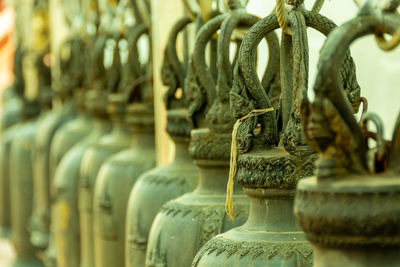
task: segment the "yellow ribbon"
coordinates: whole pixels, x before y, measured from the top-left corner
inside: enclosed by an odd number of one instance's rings
[[[230,160],[230,164],[229,177],[227,185],[227,193],[226,197],[225,210],[228,216],[234,221],[233,212],[233,203],[232,201],[233,197],[234,183],[234,179],[237,169],[237,159],[238,155],[237,142],[236,138],[238,129],[241,123],[245,120],[249,118],[262,115],[266,113],[274,111],[274,108],[267,108],[263,109],[259,109],[253,110],[242,118],[238,119],[234,125],[232,135],[231,151]]]

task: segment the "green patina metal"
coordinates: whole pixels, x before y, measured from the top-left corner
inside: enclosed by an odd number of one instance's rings
[[[316,176],[302,180],[298,185],[294,210],[298,221],[314,249],[314,266],[332,266],[332,259],[335,259],[335,266],[396,266],[400,261],[398,251],[400,243],[399,234],[399,175],[398,171],[399,151],[399,119],[396,123],[392,141],[384,141],[382,123],[376,115],[368,113],[363,114],[359,123],[352,115],[352,108],[342,92],[348,87],[339,82],[341,73],[339,66],[346,56],[346,52],[351,43],[363,36],[375,34],[381,37],[383,33],[394,34],[399,29],[400,17],[389,9],[377,9],[367,2],[360,10],[356,18],[345,23],[339,27],[330,35],[325,43],[319,59],[317,79],[314,85],[315,99],[311,103],[305,98],[302,104],[303,124],[308,143],[321,155]],[[370,147],[369,138],[377,141],[376,147]],[[370,131],[367,127],[371,123],[375,124],[376,130]],[[389,1],[397,7],[396,1]]]
[[[188,153],[191,126],[187,116],[187,111],[188,103],[187,94],[184,89],[185,86],[184,81],[186,74],[187,58],[184,58],[183,62],[178,58],[177,51],[177,37],[181,33],[187,38],[185,30],[189,24],[195,24],[192,20],[187,17],[183,17],[172,27],[165,50],[162,71],[162,79],[168,90],[164,96],[164,100],[168,112],[167,131],[169,135],[175,143],[175,156],[172,162],[167,165],[155,168],[141,175],[130,194],[127,211],[126,244],[125,266],[144,266],[148,237],[152,223],[162,205],[168,201],[194,189],[197,182],[198,173]],[[186,46],[183,54],[187,54],[188,47]]]
[[[300,108],[301,98],[307,91],[308,67],[308,50],[307,27],[313,28],[326,35],[336,26],[333,22],[318,13],[306,10],[302,2],[286,3],[277,0],[276,12],[256,23],[247,33],[242,42],[234,75],[234,81],[231,92],[231,110],[237,119],[243,118],[253,110],[261,110],[272,107],[276,111],[244,119],[238,127],[237,140],[239,155],[237,159],[237,179],[250,199],[250,212],[248,220],[244,225],[217,236],[203,246],[191,266],[312,266],[313,262],[312,249],[296,222],[293,212],[293,202],[297,180],[313,174],[316,155],[305,143],[305,139],[302,133]],[[256,74],[257,45],[266,36],[269,46],[269,62],[264,79],[260,81]],[[355,81],[348,89],[352,101],[358,101],[359,87]],[[353,64],[345,65],[346,76],[342,77],[346,83],[354,74]],[[283,31],[281,48],[273,32],[281,27]],[[286,27],[282,25],[281,15],[288,21]],[[283,15],[279,11],[279,5],[285,5]]]
[[[97,176],[93,197],[94,258],[96,267],[117,266],[125,266],[125,232],[126,214],[129,196],[133,186],[141,174],[155,167],[155,151],[154,128],[152,97],[151,73],[148,69],[152,67],[151,42],[146,47],[138,45],[139,39],[147,37],[150,41],[149,29],[144,23],[136,1],[132,1],[124,8],[131,9],[135,17],[135,23],[131,25],[127,24],[128,18],[124,21],[124,36],[119,46],[121,52],[124,48],[128,53],[128,59],[122,67],[121,81],[119,85],[119,93],[110,96],[118,99],[124,103],[116,103],[115,108],[120,109],[122,104],[127,106],[127,113],[124,123],[132,128],[132,141],[130,146],[109,158],[101,167]],[[139,55],[147,50],[149,54],[146,62],[140,62]]]

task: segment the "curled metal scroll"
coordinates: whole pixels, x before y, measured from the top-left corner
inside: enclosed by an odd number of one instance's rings
[[[279,97],[280,92],[279,79],[279,64],[280,60],[279,51],[279,42],[274,32],[265,32],[259,27],[261,23],[256,23],[248,32],[245,36],[242,43],[239,54],[239,58],[234,73],[234,83],[231,92],[231,109],[238,120],[248,114],[253,110],[273,107],[270,98]],[[244,153],[251,149],[254,141],[255,142],[268,146],[268,144],[277,144],[278,140],[278,131],[276,119],[274,113],[267,113],[258,117],[249,118],[239,126],[237,139],[239,152]],[[264,36],[266,38],[269,49],[269,60],[261,83],[258,78],[255,69],[255,64],[254,60],[257,54],[257,46]],[[253,132],[259,122],[261,127],[260,132],[257,136]]]
[[[286,14],[288,21],[288,26],[290,30],[290,35],[284,34],[282,38],[281,63],[281,70],[280,74],[282,79],[281,107],[280,111],[282,118],[282,126],[278,129],[275,119],[271,113],[261,115],[264,121],[262,127],[269,128],[264,130],[263,135],[270,135],[264,145],[269,146],[277,143],[278,139],[277,132],[282,130],[281,142],[287,151],[295,155],[306,155],[313,152],[306,144],[305,139],[302,135],[300,107],[302,95],[306,94],[308,81],[308,49],[306,27],[310,27],[315,29],[325,35],[332,31],[336,26],[331,20],[313,11],[308,11],[301,7],[294,7]],[[254,72],[253,67],[256,50],[258,44],[264,36],[281,27],[277,14],[272,14],[258,22],[250,29],[243,42],[241,50],[241,55],[238,65],[238,72],[242,75],[246,75],[246,68],[248,73]],[[347,50],[346,58],[342,66],[341,73],[341,81],[350,100],[356,109],[360,102],[360,91],[355,76],[354,64]],[[248,77],[245,82],[249,88],[254,88],[247,91],[248,103],[256,101],[258,109],[272,106],[268,97],[259,85],[251,85],[258,81],[254,75]],[[238,140],[242,145],[243,153],[250,148],[246,142],[244,136],[250,139],[256,140],[251,127],[245,130],[247,124],[242,124],[243,130],[238,130],[238,137],[244,140]],[[256,123],[249,121],[248,124],[256,125]],[[242,111],[237,118],[244,115]],[[253,121],[257,118],[252,118]],[[240,81],[239,76],[237,80]]]
[[[368,12],[364,12],[352,20],[344,24],[335,30],[325,43],[320,56],[317,78],[314,85],[315,99],[312,104],[302,103],[303,123],[308,142],[313,148],[321,153],[321,160],[318,174],[318,178],[332,177],[346,173],[354,173],[361,174],[369,172],[367,156],[368,152],[367,137],[353,115],[353,109],[346,97],[344,88],[340,78],[340,64],[345,60],[348,49],[351,43],[362,36],[382,31],[382,29],[391,34],[395,33],[400,26],[400,20],[398,15],[391,13],[379,12],[375,10]],[[398,160],[398,151],[395,147],[389,157],[389,166]],[[378,159],[385,157],[382,146],[382,142],[378,143]],[[398,129],[395,130],[393,144],[398,144]],[[373,118],[367,114],[364,119]],[[382,132],[376,134],[382,137]]]
[[[166,49],[164,53],[164,59],[162,69],[162,79],[164,84],[168,86],[168,90],[164,96],[164,101],[166,105],[167,109],[185,107],[186,105],[186,91],[182,90],[181,96],[177,97],[176,94],[178,89],[184,89],[184,82],[186,75],[186,71],[184,67],[184,63],[179,60],[176,49],[176,44],[177,38],[179,33],[183,31],[193,20],[185,16],[179,20],[173,27],[169,36]]]
[[[189,68],[185,82],[185,88],[189,103],[188,113],[192,123],[192,128],[199,128],[205,126],[204,119],[205,114],[207,113],[216,96],[216,86],[214,77],[207,64],[205,57],[206,45],[220,27],[223,21],[227,17],[227,13],[213,18],[204,25],[202,26],[197,35],[196,41],[192,57],[190,63]]]

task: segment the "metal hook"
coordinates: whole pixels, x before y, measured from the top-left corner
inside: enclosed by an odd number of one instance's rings
[[[383,123],[379,116],[375,114],[371,113],[367,113],[362,117],[360,125],[361,129],[363,132],[367,140],[370,138],[374,139],[377,143],[376,150],[376,152],[374,152],[374,160],[373,169],[372,171],[376,172],[376,166],[378,165],[382,166],[383,165],[387,155],[386,143],[384,139],[384,130]],[[375,125],[376,129],[376,133],[372,132],[368,130],[368,122],[370,121]]]
[[[392,34],[392,39],[390,40],[386,40],[383,33],[376,33],[375,35],[375,39],[379,48],[385,51],[389,51],[392,50],[397,47],[400,43],[400,28]],[[378,9],[382,12],[396,13],[397,15],[397,8],[400,4],[400,0],[384,0],[386,1],[381,1],[378,5]]]
[[[361,114],[360,122],[360,124],[362,119],[368,111],[368,100],[364,97],[360,97],[360,101],[363,105],[362,104],[362,108],[363,106]]]

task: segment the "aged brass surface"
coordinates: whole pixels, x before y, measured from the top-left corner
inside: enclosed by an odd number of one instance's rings
[[[60,146],[57,146],[57,139],[55,139],[53,161],[58,161],[58,155],[62,155],[62,148],[67,149],[67,143],[76,141],[77,136],[71,139],[71,130],[82,136],[80,141],[63,156],[55,171],[52,187],[54,196],[54,201],[52,209],[52,229],[53,233],[47,253],[47,266],[79,266],[81,260],[80,253],[81,248],[79,220],[78,199],[79,180],[82,161],[85,151],[102,137],[110,133],[111,125],[106,110],[106,95],[104,85],[105,69],[103,64],[104,38],[98,41],[96,27],[96,3],[92,1],[83,1],[77,6],[71,6],[69,2],[65,2],[67,12],[72,8],[80,8],[79,14],[67,14],[71,21],[83,19],[82,24],[78,24],[78,28],[73,28],[73,36],[71,40],[71,60],[67,66],[65,78],[65,87],[72,86],[74,91],[74,97],[78,110],[78,116],[76,120],[65,126],[65,137],[70,142],[65,142],[60,132]],[[68,83],[68,75],[74,78],[72,85]],[[83,134],[90,130],[90,135]],[[88,119],[93,122],[88,124]]]
[[[140,177],[132,190],[130,194],[127,212],[126,250],[125,261],[126,266],[144,266],[148,234],[149,234],[151,225],[157,213],[163,204],[170,200],[194,189],[197,182],[198,173],[196,168],[188,153],[189,138],[191,127],[187,117],[187,101],[186,92],[183,91],[186,72],[185,67],[185,62],[181,62],[177,55],[177,37],[180,32],[184,30],[191,20],[185,17],[179,20],[174,26],[170,34],[164,56],[162,72],[162,77],[164,84],[168,87],[168,91],[164,96],[164,100],[168,111],[167,132],[175,144],[175,155],[172,162],[164,166],[160,166],[145,173]]]
[[[49,177],[51,215],[49,244],[45,253],[45,266],[50,267],[57,266],[57,257],[56,246],[54,238],[55,225],[54,210],[54,202],[58,196],[54,184],[56,170],[61,160],[73,146],[84,139],[92,130],[93,123],[91,117],[85,109],[84,104],[84,96],[85,90],[83,89],[84,77],[85,72],[84,67],[90,64],[84,64],[85,57],[81,57],[86,51],[81,37],[75,33],[75,36],[67,40],[63,45],[61,50],[66,49],[70,50],[70,56],[66,58],[60,56],[61,66],[61,82],[59,90],[59,95],[68,103],[63,106],[64,111],[68,104],[76,115],[73,119],[61,126],[54,135],[50,150],[49,165]]]
[[[111,129],[111,124],[105,115],[89,110],[93,112],[93,127],[91,133],[83,140],[74,146],[62,159],[57,168],[54,178],[54,188],[56,197],[54,202],[52,226],[54,230],[54,241],[57,258],[57,267],[79,266],[80,260],[80,233],[79,220],[78,199],[79,177],[83,155],[88,148],[99,140],[103,136],[109,133]]]
[[[0,188],[1,205],[0,208],[0,227],[1,225],[0,233],[2,237],[7,238],[11,236],[10,225],[11,227],[10,204],[10,153],[11,143],[14,138],[20,131],[20,125],[19,124],[10,127],[1,133],[0,161],[1,166],[0,169],[1,173],[0,180],[1,183]]]
[[[364,113],[359,122],[352,116],[352,107],[344,96],[343,89],[349,88],[339,80],[341,72],[339,66],[345,59],[347,50],[351,43],[361,37],[372,34],[380,36],[384,33],[395,35],[400,26],[400,17],[392,11],[377,9],[368,1],[360,10],[357,17],[343,24],[330,35],[325,43],[319,59],[317,79],[314,85],[315,99],[311,102],[305,98],[302,104],[303,123],[308,143],[321,154],[316,176],[302,180],[298,185],[294,210],[298,221],[314,248],[314,267],[339,266],[396,266],[400,264],[399,248],[400,244],[399,210],[400,182],[398,169],[399,155],[399,119],[397,120],[392,140],[388,141],[384,140],[382,123],[376,114]],[[370,139],[376,140],[376,146],[371,148]],[[368,129],[370,123],[377,127],[372,131]],[[399,2],[391,1],[396,7]]]
[[[40,134],[36,135],[33,157],[34,165],[34,180],[33,184],[34,194],[33,209],[29,227],[31,234],[31,243],[42,250],[47,249],[49,236],[50,216],[50,149],[53,138],[56,132],[63,124],[72,119],[75,115],[75,111],[69,97],[53,89],[51,84],[50,63],[47,63],[50,51],[49,17],[48,10],[49,4],[47,0],[33,2],[33,17],[32,21],[33,35],[33,44],[36,50],[37,50],[33,56],[38,69],[39,91],[39,97],[44,101],[54,102],[53,109],[42,112],[37,122],[38,131]],[[40,256],[44,260],[43,255]]]
[[[162,81],[168,89],[164,97],[167,114],[166,131],[177,149],[173,161],[167,165],[155,167],[155,119],[159,120],[159,87],[153,88],[153,53],[161,43],[152,41],[152,19],[149,0],[62,0],[53,4],[61,6],[68,36],[50,36],[50,0],[20,0],[14,2],[16,9],[16,26],[15,83],[4,92],[0,131],[0,236],[9,237],[17,252],[13,266],[80,267],[101,267],[252,266],[334,267],[349,266],[400,266],[400,113],[391,140],[385,140],[383,123],[378,116],[367,112],[368,101],[361,96],[349,45],[363,36],[373,35],[378,47],[385,51],[394,50],[400,43],[400,16],[397,12],[400,0],[365,1],[355,18],[338,27],[330,20],[318,13],[325,0],[316,0],[310,11],[305,8],[304,0],[277,0],[273,12],[263,20],[246,12],[247,0],[182,0],[187,14],[172,25],[160,70]],[[309,53],[308,32],[311,28],[328,37],[321,51],[312,100],[308,99]],[[258,47],[264,38],[269,52],[264,76],[258,75]],[[355,116],[362,101],[364,109],[360,117]],[[278,28],[282,33],[280,41],[276,35]],[[58,51],[60,39],[65,40]]]
[[[200,183],[194,191],[169,202],[162,207],[153,224],[150,234],[145,266],[190,266],[196,254],[203,245],[215,236],[221,233],[243,224],[248,215],[249,202],[238,185],[234,185],[235,221],[231,220],[225,212],[226,182],[228,178],[231,135],[234,119],[229,109],[229,91],[232,85],[234,65],[238,58],[238,48],[232,64],[230,60],[230,46],[234,29],[239,25],[251,26],[259,20],[255,17],[247,13],[242,6],[228,6],[233,9],[208,21],[198,32],[189,72],[186,78],[186,88],[190,101],[189,114],[195,129],[191,131],[190,153],[200,171]],[[205,46],[215,35],[219,30],[216,50],[210,52],[211,56],[216,58],[207,66],[205,58]],[[279,61],[272,59],[271,76],[277,75]],[[265,83],[268,88],[274,79],[271,79]],[[219,266],[218,262],[209,266]],[[174,239],[174,245],[169,244]],[[219,67],[216,70],[213,64]],[[276,37],[273,41],[277,44]],[[205,119],[201,115],[205,113]],[[241,44],[239,40],[237,47]]]
[[[94,253],[95,267],[118,266],[125,266],[125,232],[126,212],[129,195],[134,184],[141,174],[155,166],[155,151],[153,110],[152,97],[140,97],[145,95],[152,96],[152,88],[149,82],[148,69],[151,64],[151,56],[149,52],[148,62],[140,62],[138,55],[146,50],[151,51],[151,43],[146,47],[139,47],[138,40],[148,35],[148,30],[139,14],[136,2],[126,8],[132,8],[136,20],[134,25],[128,25],[119,44],[127,43],[127,47],[119,46],[120,51],[126,49],[129,54],[126,63],[121,66],[121,80],[118,87],[119,94],[110,95],[116,100],[114,104],[116,109],[127,108],[126,119],[122,123],[132,128],[132,141],[130,147],[114,155],[104,162],[99,171],[94,189],[93,202]]]
[[[235,78],[231,93],[231,109],[239,121],[253,110],[260,110],[268,108],[275,108],[275,112],[262,114],[242,120],[238,127],[237,138],[239,154],[237,161],[237,179],[250,199],[250,213],[247,221],[244,225],[217,236],[205,245],[197,255],[192,266],[312,266],[313,262],[312,249],[298,225],[292,211],[296,184],[299,179],[312,175],[315,168],[314,163],[316,157],[312,150],[306,146],[301,131],[299,107],[302,95],[307,89],[308,65],[308,53],[307,26],[327,34],[336,26],[330,20],[314,12],[305,10],[301,3],[290,5],[289,12],[285,15],[291,22],[286,30],[291,34],[283,33],[280,52],[277,38],[271,33],[280,27],[278,7],[278,2],[276,12],[256,23],[248,32],[242,42],[235,72]],[[264,79],[259,81],[255,71],[256,48],[265,35],[269,45],[269,62]],[[356,95],[360,91],[356,82],[348,88],[351,93]],[[348,68],[349,75],[354,75],[354,69]],[[345,75],[344,80],[348,81],[349,77]],[[255,133],[258,124],[261,128]]]
[[[12,266],[20,267],[43,266],[38,257],[38,250],[30,243],[29,220],[32,212],[33,190],[33,169],[32,154],[34,146],[35,136],[37,133],[37,121],[36,117],[39,112],[39,108],[36,102],[24,102],[23,113],[23,121],[16,125],[18,132],[11,141],[11,145],[9,157],[10,171],[10,193],[11,227],[12,235],[11,240],[16,252],[16,258]]]
[[[40,249],[46,249],[48,245],[50,218],[50,207],[51,203],[50,198],[50,149],[54,135],[59,128],[65,123],[72,119],[75,114],[74,110],[70,102],[55,110],[49,110],[40,116],[37,123],[38,130],[40,134],[36,135],[35,146],[35,151],[33,155],[34,165],[34,207],[30,225],[31,233],[31,242]]]
[[[22,73],[22,64],[23,52],[21,46],[18,46],[15,53],[14,60],[14,82],[12,86],[8,88],[3,93],[3,107],[1,117],[1,128],[0,136],[1,140],[0,149],[0,236],[5,237],[9,237],[10,233],[10,198],[9,191],[10,187],[9,180],[9,155],[11,142],[15,134],[19,132],[19,127],[11,127],[21,121],[22,117],[24,80]]]
[[[79,189],[79,194],[78,198],[79,206],[80,228],[81,236],[81,266],[94,266],[93,245],[94,240],[93,231],[93,198],[94,188],[98,172],[102,164],[112,155],[128,147],[131,142],[132,135],[130,130],[118,119],[119,113],[116,117],[114,113],[113,124],[113,129],[111,133],[102,137],[87,148],[83,156],[80,170]]]
[[[94,58],[102,58],[104,55],[104,60],[99,61],[100,66],[94,65],[93,77],[98,82],[94,83],[95,88],[101,88],[103,92],[105,102],[101,103],[93,103],[100,108],[102,104],[107,104],[107,111],[111,118],[113,127],[112,132],[108,135],[102,137],[88,148],[85,152],[82,161],[80,173],[79,190],[79,195],[78,199],[79,205],[80,229],[81,237],[81,267],[92,267],[102,261],[101,255],[95,257],[95,232],[97,232],[97,227],[94,221],[94,216],[97,209],[94,205],[96,183],[99,171],[103,163],[113,155],[129,147],[132,142],[132,130],[125,122],[128,106],[127,98],[135,98],[130,95],[130,91],[131,83],[127,86],[122,86],[125,82],[123,73],[122,60],[120,56],[120,41],[124,40],[123,29],[123,17],[120,12],[120,6],[122,2],[115,3],[115,5],[102,1],[98,1],[98,6],[101,13],[101,21],[97,38],[96,37]],[[136,93],[141,96],[151,93],[146,90],[134,90],[134,94]],[[143,113],[139,113],[138,117],[147,118]],[[105,205],[109,208],[108,198]],[[132,44],[136,47],[136,39]],[[142,34],[139,32],[137,39]],[[106,66],[107,60],[110,66]],[[107,58],[107,54],[112,56]],[[136,63],[134,67],[138,67]]]

